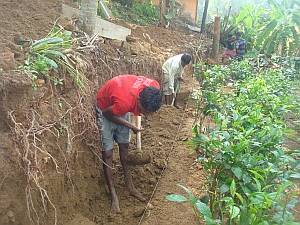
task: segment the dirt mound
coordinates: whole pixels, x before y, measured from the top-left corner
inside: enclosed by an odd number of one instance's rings
[[[115,224],[135,224],[138,220],[137,215],[146,205],[129,196],[125,188],[120,162],[116,153],[114,163],[114,176],[122,210],[121,214],[114,219],[109,216],[109,199],[105,191],[100,154],[99,134],[94,122],[93,106],[95,93],[100,85],[105,81],[118,74],[130,73],[140,75],[146,75],[161,81],[161,65],[168,55],[192,50],[198,41],[198,37],[191,35],[154,27],[143,28],[138,26],[133,32],[138,41],[128,42],[121,42],[104,39],[104,43],[99,42],[97,48],[85,54],[93,66],[85,73],[89,80],[88,92],[84,93],[79,92],[70,84],[59,87],[53,86],[48,82],[37,90],[33,92],[30,84],[23,74],[9,73],[1,74],[0,83],[0,166],[0,225],[7,225],[14,224],[23,225],[34,224],[30,219],[46,225],[54,224],[55,218],[55,211],[58,225],[64,225],[70,221],[74,224],[78,223]],[[134,159],[135,165],[137,160],[143,161],[143,165],[133,166],[132,174],[137,187],[149,198],[157,181],[161,171],[166,166],[166,158],[169,153],[169,146],[173,143],[174,133],[181,119],[180,113],[172,107],[163,107],[159,113],[143,121],[145,131],[142,135],[142,149],[147,157]],[[17,33],[36,39],[42,37],[50,30],[51,24],[59,14],[61,1],[57,0],[41,1],[33,0],[13,1],[2,3],[0,10],[0,16],[9,20],[0,20],[0,49],[8,46],[12,52],[17,53],[9,44]],[[131,153],[135,148],[134,139],[131,145]],[[30,208],[30,213],[28,218],[28,208]],[[77,217],[78,213],[83,216]]]
[[[77,214],[72,221],[71,221],[64,225],[97,225],[93,222],[92,222],[88,219],[79,214]]]
[[[35,39],[42,37],[48,33],[51,27],[54,20],[58,18],[62,0],[51,0],[47,1],[31,0],[12,0],[8,1],[1,1],[0,18],[0,53],[4,48],[6,46],[10,47],[14,41],[15,36],[19,34],[28,37]]]

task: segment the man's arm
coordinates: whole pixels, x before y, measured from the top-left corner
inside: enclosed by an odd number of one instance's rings
[[[141,129],[137,128],[137,127],[130,123],[126,120],[120,117],[113,115],[112,110],[113,106],[110,106],[102,110],[102,113],[104,117],[113,122],[117,124],[119,124],[125,126],[129,128],[135,133],[138,133],[136,132],[141,131]]]

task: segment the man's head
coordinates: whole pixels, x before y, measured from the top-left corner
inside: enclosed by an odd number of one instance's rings
[[[192,58],[190,54],[186,54],[186,53],[182,55],[181,60],[181,65],[184,67],[190,63]]]
[[[239,31],[235,33],[237,34],[236,35],[237,39],[241,38],[242,34],[243,33]]]
[[[143,114],[147,114],[152,113],[158,111],[161,106],[162,98],[161,92],[158,88],[152,87],[146,87],[140,92],[139,99],[139,107],[140,109]]]

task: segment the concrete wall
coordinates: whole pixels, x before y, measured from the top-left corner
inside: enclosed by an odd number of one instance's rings
[[[196,20],[196,14],[197,4],[197,0],[175,0],[178,2],[183,5],[184,10],[184,14],[187,14],[192,20],[194,23]],[[152,0],[152,1],[155,5],[159,5],[160,0]]]

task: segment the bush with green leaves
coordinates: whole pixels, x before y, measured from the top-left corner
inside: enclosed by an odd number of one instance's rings
[[[300,6],[298,0],[269,0],[270,9],[266,13],[266,21],[262,25],[258,31],[257,38],[255,44],[256,48],[263,50],[267,54],[272,54],[278,51],[280,55],[285,55],[283,56],[292,55],[299,50],[300,42]]]
[[[47,79],[51,81],[56,85],[61,85],[64,81],[64,74],[68,75],[75,84],[75,85],[81,89],[83,89],[85,85],[86,79],[84,75],[80,72],[79,67],[84,61],[80,56],[80,53],[72,54],[76,52],[71,48],[73,47],[72,38],[72,32],[63,29],[56,26],[54,26],[50,32],[46,37],[36,41],[32,41],[27,54],[27,58],[24,65],[21,67],[32,80],[34,86],[37,79]]]
[[[262,5],[248,5],[241,9],[241,11],[236,15],[234,15],[227,20],[223,20],[222,33],[222,40],[224,41],[227,37],[229,33],[233,33],[238,30],[243,32],[243,37],[248,43],[247,48],[250,49],[254,48],[262,53],[270,55],[274,54],[284,56],[291,56],[299,54],[300,38],[300,4],[298,0],[269,0]]]
[[[147,0],[148,1],[141,2],[137,1],[133,1],[131,5],[127,5],[125,6],[117,2],[112,2],[111,5],[111,10],[114,15],[115,16],[122,19],[142,25],[153,24],[157,23],[159,20],[159,11],[158,7],[154,5],[151,1]]]
[[[200,108],[201,114],[211,118],[214,124],[214,129],[204,132],[200,129],[193,128],[195,136],[190,143],[194,148],[202,151],[198,159],[207,174],[206,182],[208,190],[209,202],[204,214],[199,208],[199,200],[193,200],[192,204],[204,218],[206,224],[245,224],[249,225],[266,224],[288,224],[293,221],[292,208],[296,202],[292,195],[293,185],[292,181],[300,177],[299,168],[299,161],[300,151],[292,151],[283,146],[284,131],[285,127],[284,115],[294,108],[291,98],[292,84],[290,78],[285,75],[281,69],[267,69],[256,74],[254,69],[245,62],[238,62],[228,66],[216,66],[205,72],[201,95],[203,107]],[[228,78],[235,79],[231,92],[224,92],[222,88]],[[178,201],[168,196],[169,200]]]

